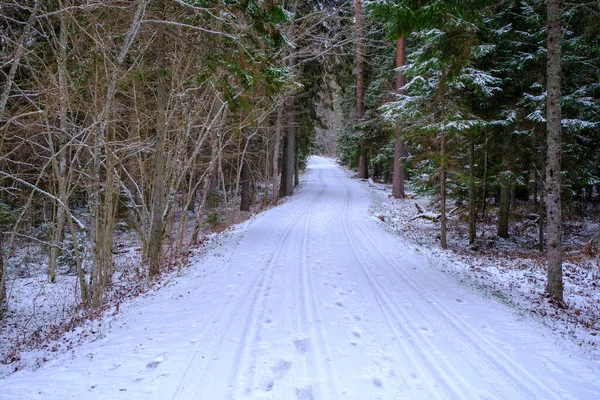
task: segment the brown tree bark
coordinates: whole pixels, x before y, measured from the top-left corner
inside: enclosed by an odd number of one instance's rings
[[[296,115],[294,107],[294,99],[291,97],[288,104],[288,122],[286,144],[285,150],[286,154],[285,161],[286,165],[285,186],[285,196],[289,196],[293,193],[294,185],[294,166],[295,144],[296,119]]]
[[[295,145],[294,162],[294,172],[295,170],[294,177],[294,187],[299,185],[300,180],[299,179],[300,168],[299,167],[299,155],[298,144],[296,141]]]
[[[273,197],[273,202],[276,203],[279,197],[279,189],[278,185],[279,171],[279,160],[281,137],[283,122],[284,108],[284,104],[280,104],[277,109],[276,119],[275,126],[275,139],[273,151],[272,168],[273,170],[272,175]]]
[[[5,274],[4,259],[4,255],[2,251],[3,243],[3,234],[0,230],[0,321],[2,320],[6,311],[7,307],[6,287],[5,282]]]
[[[251,200],[250,175],[250,169],[248,163],[247,157],[244,157],[242,164],[240,179],[241,194],[240,207],[240,211],[250,211]]]
[[[166,109],[168,98],[168,85],[166,75],[166,60],[165,53],[167,50],[167,39],[164,31],[165,27],[159,27],[157,43],[158,60],[157,61],[158,73],[156,107],[157,112],[156,127],[156,139],[155,149],[153,186],[151,220],[149,240],[149,277],[151,278],[158,274],[160,270],[160,261],[162,252],[163,232],[163,215],[165,207],[166,195],[165,167],[166,149]],[[166,5],[164,0],[160,2],[160,9],[164,16]]]
[[[473,135],[470,136],[469,151],[469,217],[469,244],[474,244],[476,237],[476,216],[475,193],[475,179],[474,146],[474,139]]]
[[[356,71],[357,93],[357,122],[360,122],[364,116],[364,90],[363,67],[363,52],[362,39],[363,35],[362,16],[362,7],[361,0],[355,0],[356,33]],[[359,162],[359,177],[364,179],[368,178],[368,167],[366,143],[361,131]]]
[[[60,129],[58,145],[58,162],[54,161],[54,166],[55,174],[58,179],[58,196],[63,204],[68,204],[67,165],[67,112],[68,102],[67,79],[68,70],[66,65],[67,59],[66,49],[67,47],[67,23],[65,14],[61,14],[60,19],[60,27],[57,59],[59,90],[59,119]],[[55,282],[56,278],[56,267],[57,259],[60,253],[59,249],[63,239],[63,231],[65,224],[65,208],[58,204],[57,209],[56,218],[52,241],[53,245],[50,250],[48,265],[48,273],[50,282]],[[76,236],[72,238],[74,249],[78,245]]]
[[[405,198],[405,193],[404,182],[405,176],[402,161],[404,154],[404,144],[402,136],[402,128],[397,125],[395,133],[394,156],[392,195],[396,198]],[[397,41],[396,54],[396,68],[399,68],[405,65],[406,55],[406,40],[404,35]],[[405,84],[405,78],[402,72],[397,70],[396,73],[396,94],[402,94],[402,88]]]
[[[446,86],[446,75],[444,71],[442,74],[442,80],[440,90],[441,102],[441,112],[442,128],[440,134],[440,214],[441,229],[440,231],[441,237],[441,245],[443,249],[447,249],[447,226],[446,203],[446,172],[447,168],[446,136],[444,124],[445,124],[445,106],[446,98],[445,94]]]
[[[509,237],[509,227],[510,205],[510,183],[505,179],[501,179],[500,201],[498,215],[498,224],[497,235],[500,237],[505,238]],[[505,132],[503,140],[503,149],[502,160],[503,168],[507,171],[509,162],[508,157],[508,152],[510,151],[508,133]]]
[[[538,213],[538,247],[540,252],[544,252],[544,233],[545,211],[545,206],[544,185],[545,173],[544,176],[538,176],[538,181],[540,186],[539,191]]]
[[[286,196],[287,187],[288,161],[287,163],[288,152],[287,148],[288,144],[287,133],[283,141],[283,152],[282,163],[281,176],[279,188],[279,197],[282,197]]]
[[[546,104],[547,116],[547,153],[546,180],[547,245],[548,279],[546,290],[551,297],[562,304],[563,301],[562,254],[562,235],[561,226],[562,220],[561,197],[561,125],[561,28],[562,0],[547,0],[547,23],[548,29],[547,46],[548,50],[547,63],[547,100]]]
[[[488,135],[486,131],[485,135],[484,152],[485,152],[484,156],[484,160],[482,190],[482,202],[481,206],[482,218],[485,219],[486,215],[487,196],[488,176],[487,178],[488,172]]]

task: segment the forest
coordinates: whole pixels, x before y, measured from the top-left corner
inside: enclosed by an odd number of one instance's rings
[[[596,258],[600,232],[582,229],[584,220],[597,225],[600,212],[600,9],[598,1],[520,0],[373,0],[290,0],[0,0],[0,298],[2,319],[11,318],[11,284],[19,277],[43,273],[50,284],[75,275],[80,308],[101,309],[115,289],[114,279],[125,279],[113,262],[121,247],[118,239],[125,231],[140,247],[134,279],[144,283],[177,266],[207,233],[231,225],[292,195],[310,154],[333,156],[363,179],[393,185],[393,197],[404,198],[416,193],[431,196],[441,247],[480,248],[482,243],[481,224],[493,225],[498,238],[518,237],[517,223],[528,220],[537,234],[524,246],[547,257],[548,279],[546,290],[557,306],[564,306],[562,267],[565,250]],[[469,233],[464,242],[447,241],[447,231],[465,226]],[[25,260],[32,247],[36,258],[32,264]],[[568,235],[578,239],[562,246]]]

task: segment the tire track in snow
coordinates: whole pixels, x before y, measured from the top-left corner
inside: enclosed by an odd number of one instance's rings
[[[316,336],[317,340],[307,344],[309,348],[305,349],[306,361],[305,369],[308,377],[314,388],[313,397],[320,398],[320,389],[314,385],[325,376],[325,387],[328,393],[327,399],[333,399],[341,393],[338,376],[334,373],[331,363],[331,350],[322,327],[323,321],[317,306],[314,284],[307,256],[309,245],[310,230],[313,207],[309,212],[305,220],[300,248],[299,279],[299,289],[300,307],[299,319],[300,331],[304,333],[306,339]],[[321,175],[319,175],[320,183],[327,187]],[[314,335],[309,334],[314,331]]]
[[[308,215],[315,205],[323,196],[325,192],[325,184],[320,191],[287,228],[282,236],[280,243],[268,265],[262,285],[263,290],[257,290],[243,328],[240,344],[237,349],[232,374],[229,380],[229,386],[231,390],[229,398],[235,398],[235,390],[240,384],[242,370],[245,370],[245,384],[244,395],[251,395],[255,387],[256,355],[251,352],[256,350],[261,337],[263,320],[267,309],[268,296],[270,292],[277,269],[275,267],[287,242],[292,242],[292,234],[300,221]],[[266,389],[273,392],[274,397],[285,385],[275,385],[272,381]],[[292,366],[287,364],[282,365],[283,373],[279,380],[283,378],[289,379],[288,369]],[[318,172],[319,181],[323,182],[321,168]],[[258,299],[262,299],[257,309]],[[293,343],[289,342],[290,350]],[[252,336],[252,341],[248,340]]]
[[[360,231],[361,237],[368,241],[369,246],[363,246],[368,253],[372,254],[371,259],[382,259],[396,278],[395,283],[402,284],[412,292],[412,297],[422,299],[413,303],[413,307],[420,309],[420,315],[424,317],[431,326],[435,326],[437,331],[444,333],[444,337],[453,347],[463,354],[470,354],[471,358],[464,358],[466,362],[475,361],[476,369],[486,382],[504,398],[537,398],[544,392],[544,398],[560,398],[553,391],[549,389],[482,335],[459,316],[440,302],[438,297],[431,293],[404,270],[398,270],[393,260],[377,241],[373,240],[363,226],[355,220],[354,214],[350,212],[352,224]],[[527,383],[523,383],[523,377],[527,377]],[[432,304],[431,299],[437,300]],[[429,304],[428,308],[422,307]],[[403,310],[399,305],[398,309]],[[370,249],[375,249],[375,253]]]
[[[409,274],[395,267],[395,263],[379,244],[369,236],[360,224],[353,220],[354,224],[370,244],[370,248],[375,249],[377,253],[376,258],[383,259],[388,268],[396,277],[398,282],[402,282],[412,292],[413,296],[422,300],[414,303],[416,308],[420,309],[422,314],[437,331],[444,332],[445,338],[461,353],[470,355],[476,363],[481,376],[485,379],[487,383],[505,398],[533,398],[538,397],[543,393],[544,398],[560,398],[527,371],[516,363],[500,349],[474,329],[462,318],[440,302],[438,297],[428,291]],[[426,310],[422,305],[430,305]],[[501,380],[490,377],[501,377]],[[527,384],[522,381],[527,378]],[[432,303],[430,299],[437,300]]]
[[[359,253],[355,233],[351,225],[352,217],[349,211],[352,200],[352,190],[338,177],[340,181],[346,188],[347,192],[343,207],[342,218],[343,230],[354,258],[371,290],[373,296],[384,317],[385,322],[390,330],[397,339],[393,344],[396,349],[396,362],[400,365],[409,358],[410,364],[418,371],[422,378],[428,376],[443,387],[444,393],[430,391],[429,395],[424,393],[423,398],[447,398],[451,394],[451,398],[462,399],[469,391],[461,391],[454,382],[462,380],[456,373],[451,376],[446,372],[452,369],[436,367],[440,360],[434,360],[430,354],[421,349],[431,347],[427,341],[415,334],[417,330],[416,326],[408,327],[395,323],[400,309],[406,322],[411,321],[399,305],[394,307],[392,302],[383,296],[385,292],[381,286],[368,271]],[[404,377],[404,385],[411,385],[410,377]],[[402,339],[408,339],[409,347]],[[421,365],[425,366],[424,370]]]
[[[198,393],[201,388],[201,381],[209,376],[208,371],[212,362],[217,356],[229,332],[238,318],[240,310],[249,309],[243,328],[241,336],[242,340],[242,345],[238,347],[231,383],[237,375],[240,368],[240,351],[246,347],[247,335],[251,322],[257,323],[252,320],[256,316],[255,307],[260,297],[265,298],[264,293],[266,289],[265,282],[269,277],[272,281],[274,267],[278,256],[293,229],[302,218],[324,194],[324,187],[291,222],[286,228],[270,257],[267,262],[267,270],[257,267],[252,270],[253,274],[237,295],[229,298],[216,314],[216,319],[212,320],[213,326],[208,328],[203,334],[206,339],[197,342],[172,397],[174,399],[181,399],[198,398]],[[224,324],[217,324],[219,317],[228,316]],[[211,354],[206,357],[202,354]],[[321,169],[318,174],[321,176]]]

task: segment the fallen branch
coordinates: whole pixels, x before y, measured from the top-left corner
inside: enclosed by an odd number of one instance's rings
[[[439,220],[441,217],[441,215],[439,214],[426,213],[422,213],[411,219],[410,221],[413,221],[420,218],[428,220],[434,222],[439,222]]]
[[[410,220],[411,221],[422,218],[423,219],[429,220],[433,222],[439,222],[440,217],[441,219],[441,214],[436,214],[428,212],[425,211],[419,204],[415,202],[415,206],[419,215],[418,215]]]

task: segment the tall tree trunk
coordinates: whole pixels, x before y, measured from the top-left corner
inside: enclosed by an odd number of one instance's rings
[[[245,157],[242,163],[241,173],[240,178],[241,194],[240,207],[240,211],[250,211],[251,198],[250,177],[250,169],[248,163],[247,157]]]
[[[296,140],[294,156],[294,172],[295,170],[294,177],[294,186],[298,186],[299,184],[299,175],[300,171],[299,164],[299,152],[297,140]]]
[[[484,168],[483,172],[482,193],[482,218],[485,219],[486,215],[487,196],[488,176],[488,135],[486,131],[485,136],[484,153]]]
[[[166,36],[164,32],[164,27],[159,27],[157,43],[158,58],[157,63],[158,70],[157,93],[156,105],[157,109],[156,136],[153,185],[151,220],[149,240],[149,277],[151,278],[158,274],[160,270],[160,259],[162,251],[163,233],[163,215],[165,207],[166,193],[165,165],[166,151],[166,106],[168,99],[168,89],[166,77],[166,60],[165,53],[167,50]],[[164,17],[166,4],[163,0],[160,4],[161,11]]]
[[[251,143],[252,137],[257,133],[255,132],[248,137],[245,142],[244,148],[242,154],[241,166],[238,179],[241,190],[240,211],[249,211],[252,200],[251,195],[251,182],[250,169],[248,163],[248,158],[247,154],[251,147]]]
[[[442,73],[442,80],[440,88],[441,104],[441,112],[442,128],[440,134],[440,201],[441,245],[443,249],[447,249],[447,227],[446,204],[446,180],[447,160],[445,124],[445,106],[446,98],[445,94],[446,86],[446,75],[444,70]]]
[[[469,152],[469,244],[474,244],[476,237],[476,216],[475,193],[475,177],[474,148],[474,135],[470,135]]]
[[[294,100],[292,96],[289,101],[288,112],[288,122],[286,144],[286,173],[285,196],[289,196],[293,193],[294,185],[294,166],[295,144],[296,118],[296,114],[294,106]]]
[[[288,149],[287,151],[288,144],[287,133],[284,138],[283,145],[283,149],[282,166],[280,183],[279,188],[279,197],[283,197],[286,195],[288,167],[288,161],[287,163],[288,155]]]
[[[392,195],[396,198],[404,198],[405,194],[404,181],[405,177],[402,163],[402,159],[404,155],[404,145],[402,131],[401,127],[397,125],[395,133],[394,154],[393,176]],[[406,52],[406,40],[404,35],[397,41],[396,56],[396,69],[405,66]],[[401,95],[403,91],[402,88],[405,84],[405,77],[401,71],[397,70],[396,73],[396,93]]]
[[[55,162],[55,172],[58,178],[58,196],[62,204],[68,204],[67,165],[67,131],[68,127],[67,122],[68,93],[67,88],[67,56],[66,52],[67,44],[67,22],[64,13],[61,13],[57,63],[58,64],[59,98],[59,124],[60,128],[58,148],[58,166]],[[55,228],[53,234],[53,238],[48,263],[49,282],[55,282],[56,276],[56,264],[63,237],[63,233],[65,222],[65,208],[58,204]],[[77,236],[72,237],[74,248],[78,247]]]
[[[562,256],[562,236],[561,225],[562,221],[561,196],[561,182],[560,178],[561,164],[561,32],[562,0],[547,0],[547,14],[548,34],[547,45],[548,49],[547,64],[547,154],[546,181],[547,199],[546,203],[547,221],[547,241],[548,279],[546,290],[551,297],[562,304],[563,301]]]
[[[509,235],[509,225],[510,203],[510,184],[506,178],[501,178],[501,184],[500,201],[498,219],[498,226],[497,235],[506,239]],[[508,152],[510,151],[508,133],[505,132],[503,139],[503,147],[502,162],[504,170],[508,170]]]
[[[5,279],[5,274],[3,244],[3,234],[1,230],[0,231],[0,290],[0,321],[2,321],[5,313],[8,307],[7,304],[6,290]]]
[[[544,204],[545,206],[544,189],[544,183],[545,175],[538,174],[539,191],[538,214],[538,236],[539,240],[538,247],[540,252],[544,252],[544,231],[545,211]]]
[[[362,39],[363,35],[362,16],[362,7],[361,0],[354,0],[355,6],[356,28],[356,75],[357,97],[357,122],[360,122],[364,116],[364,90],[363,67],[363,52]],[[366,143],[363,132],[361,132],[359,162],[359,177],[364,179],[368,178],[368,165]]]
[[[281,138],[284,110],[284,103],[278,106],[276,117],[275,130],[275,141],[273,151],[273,170],[272,175],[273,197],[273,203],[277,202],[279,195],[278,181],[279,175],[279,158]]]
[[[134,17],[122,43],[120,51],[110,77],[104,106],[98,118],[99,122],[94,132],[94,141],[91,177],[89,207],[92,215],[88,229],[88,237],[89,249],[92,259],[92,271],[90,275],[90,288],[93,307],[101,307],[104,284],[103,274],[109,266],[103,264],[111,253],[106,247],[109,238],[112,239],[112,232],[108,232],[108,228],[112,228],[112,224],[105,220],[107,215],[113,215],[111,210],[106,210],[106,204],[102,204],[102,185],[100,180],[102,163],[102,154],[105,149],[107,160],[104,165],[108,165],[108,158],[110,153],[106,144],[105,136],[112,117],[119,73],[131,46],[139,30],[149,0],[140,0]],[[106,166],[106,181],[114,171]],[[108,199],[105,192],[104,200]],[[104,186],[108,187],[108,183]]]

